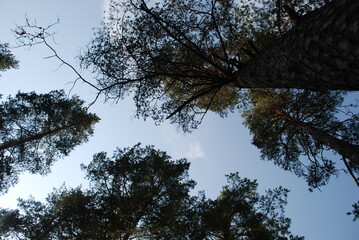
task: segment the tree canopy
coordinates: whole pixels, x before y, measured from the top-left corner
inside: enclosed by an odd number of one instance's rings
[[[191,0],[151,2],[141,0],[131,1],[112,1],[109,13],[110,17],[106,19],[103,28],[99,29],[88,49],[81,57],[83,67],[92,69],[97,75],[96,79],[100,90],[109,98],[119,99],[128,94],[133,95],[137,108],[137,116],[153,117],[157,122],[169,117],[172,122],[178,123],[186,130],[197,126],[201,121],[204,114],[209,110],[214,110],[222,115],[226,114],[236,106],[241,88],[298,88],[315,90],[324,89],[342,89],[357,90],[356,81],[358,70],[347,66],[357,65],[358,57],[350,63],[339,63],[338,57],[345,60],[348,56],[338,49],[339,42],[357,42],[358,33],[349,31],[344,34],[334,32],[332,24],[342,24],[329,20],[338,15],[345,17],[343,7],[338,7],[341,1],[334,1],[323,6],[325,1],[244,1],[237,2],[209,0],[195,1]],[[358,8],[356,1],[347,1],[345,11]],[[341,35],[346,39],[332,39]],[[343,24],[343,30],[351,26]],[[327,38],[336,43],[330,43]],[[293,15],[297,15],[297,21]],[[327,26],[323,31],[323,25]]]
[[[0,43],[0,71],[4,71],[13,68],[17,68],[19,63],[15,58],[13,54],[11,53],[9,49],[8,44]]]
[[[323,153],[331,149],[338,153],[355,181],[359,181],[358,138],[358,115],[346,110],[352,116],[344,120],[338,118],[338,109],[343,102],[344,90],[358,90],[358,16],[359,4],[354,0],[315,0],[311,1],[281,0],[263,1],[235,0],[166,0],[156,3],[145,0],[112,0],[109,17],[84,53],[80,56],[82,67],[90,69],[96,74],[96,84],[86,80],[72,66],[63,61],[46,40],[46,28],[28,25],[37,29],[40,33],[30,34],[24,26],[16,29],[19,39],[27,37],[31,44],[39,38],[53,51],[55,56],[74,70],[80,79],[110,99],[118,100],[129,95],[133,97],[137,108],[136,116],[146,118],[151,117],[157,122],[168,118],[186,131],[196,128],[209,110],[224,116],[243,104],[245,121],[253,135],[253,143],[262,151],[262,156],[306,179],[312,189],[326,184],[331,176],[338,172],[335,163]],[[216,200],[207,199],[204,194],[190,197],[189,192],[195,185],[194,181],[187,179],[188,163],[183,159],[173,162],[169,156],[150,147],[142,148],[138,145],[132,148],[118,149],[111,158],[105,153],[96,154],[90,165],[83,167],[91,184],[91,190],[61,188],[51,193],[44,204],[33,199],[19,201],[19,210],[0,209],[0,230],[6,237],[86,239],[96,238],[145,239],[303,239],[289,233],[290,220],[284,217],[284,208],[288,190],[281,188],[267,191],[264,196],[258,195],[256,182],[240,178],[237,173],[228,175],[228,182]],[[67,99],[70,103],[56,103],[64,97],[64,93],[56,91],[42,95],[20,93],[0,106],[0,137],[0,160],[2,171],[0,175],[0,191],[5,191],[17,181],[18,174],[23,171],[45,174],[56,159],[67,154],[77,145],[87,140],[93,131],[93,124],[99,120],[95,115],[87,113],[78,98]],[[8,60],[1,70],[16,67],[17,62],[4,45]],[[358,204],[354,204],[353,216],[358,217]],[[72,112],[71,104],[79,106]]]
[[[256,181],[252,181],[246,178],[241,178],[238,173],[227,174],[227,185],[223,186],[221,193],[214,201],[209,199],[200,202],[200,212],[203,237],[198,239],[226,239],[224,240],[238,239],[305,239],[302,237],[294,236],[289,232],[290,223],[290,219],[284,216],[284,208],[287,203],[287,196],[288,190],[281,187],[271,190],[267,190],[265,195],[261,195],[257,193],[257,189],[258,185]]]
[[[19,93],[14,97],[9,96],[7,100],[0,103],[0,192],[6,192],[10,186],[16,183],[21,172],[28,171],[32,173],[46,174],[50,171],[50,167],[54,161],[61,157],[68,155],[77,145],[87,141],[89,137],[93,134],[93,125],[100,120],[95,114],[88,113],[86,108],[83,106],[84,102],[75,96],[71,98],[66,97],[64,91],[52,91],[46,94],[26,93]]]
[[[129,239],[130,236],[140,236],[150,231],[157,235],[161,236],[166,229],[167,224],[174,222],[181,210],[181,206],[188,196],[189,190],[195,186],[194,181],[188,179],[188,172],[189,164],[184,158],[176,161],[171,161],[171,157],[164,152],[155,149],[151,146],[142,147],[138,144],[131,148],[118,149],[111,158],[107,158],[106,153],[101,153],[94,155],[93,161],[87,166],[82,166],[87,172],[87,177],[91,183],[91,188],[96,194],[103,213],[105,214],[106,224],[102,230],[106,232],[104,236],[119,237],[122,239]]]
[[[49,27],[37,27],[27,21],[27,26],[19,26],[16,31],[19,42],[23,45],[31,45],[43,42],[53,51],[55,57],[73,69],[82,81],[88,84],[109,99],[117,100],[129,95],[133,96],[137,108],[136,116],[146,118],[151,117],[158,122],[168,118],[174,123],[177,123],[186,131],[196,128],[208,111],[212,110],[224,116],[235,108],[239,100],[241,89],[252,88],[291,88],[315,90],[358,90],[358,55],[356,51],[348,52],[358,47],[358,31],[355,25],[357,16],[358,2],[354,0],[338,1],[328,1],[324,0],[306,1],[273,0],[269,1],[244,0],[237,2],[233,1],[205,0],[198,1],[190,0],[167,0],[156,2],[141,0],[130,0],[124,1],[110,0],[111,6],[102,28],[98,29],[92,42],[80,57],[83,68],[91,69],[96,75],[96,83],[85,79],[69,64],[62,59],[46,40]]]
[[[359,179],[359,158],[358,113],[352,112],[355,105],[343,105],[344,93],[340,91],[319,91],[315,92],[302,90],[262,90],[248,91],[248,104],[243,110],[244,123],[250,130],[253,136],[252,143],[260,149],[263,158],[271,160],[277,165],[306,179],[310,187],[319,187],[326,184],[331,176],[337,174],[339,170],[332,159],[336,158],[325,153],[330,150],[339,154],[357,184]]]
[[[220,196],[215,200],[207,199],[203,193],[196,196],[190,196],[189,191],[196,185],[193,180],[188,179],[188,173],[189,163],[184,159],[174,161],[165,153],[150,146],[142,147],[136,144],[133,148],[118,149],[110,159],[104,152],[95,154],[91,163],[83,168],[87,173],[87,178],[90,182],[90,190],[84,190],[80,188],[70,189],[63,187],[50,194],[44,204],[33,199],[19,200],[19,210],[0,209],[0,230],[3,237],[13,237],[17,239],[29,238],[34,239],[150,239],[221,239],[225,240],[240,239],[302,239],[301,237],[291,235],[289,231],[290,220],[284,216],[284,208],[288,190],[281,188],[267,191],[265,195],[257,194],[257,182],[240,178],[237,173],[228,175],[228,185],[224,186]]]

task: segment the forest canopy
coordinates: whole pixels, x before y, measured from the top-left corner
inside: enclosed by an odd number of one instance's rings
[[[89,69],[95,74],[95,81],[86,80],[71,66],[81,80],[97,90],[98,94],[104,94],[107,99],[119,100],[126,96],[132,96],[136,105],[136,116],[145,118],[152,117],[157,123],[167,119],[179,125],[186,131],[196,128],[208,111],[214,111],[223,116],[236,109],[243,89],[268,88],[290,88],[314,90],[358,90],[357,70],[359,55],[355,52],[349,53],[350,49],[355,49],[359,46],[355,24],[344,19],[356,18],[357,1],[349,0],[343,4],[339,1],[261,1],[243,0],[238,2],[210,0],[195,1],[191,0],[167,0],[156,2],[139,0],[131,1],[123,1],[111,0],[108,17],[97,31],[92,41],[80,56],[82,68]],[[47,32],[48,28],[39,28],[28,22],[27,26],[18,27],[15,31],[19,42],[26,45],[44,42],[62,62],[66,64],[45,39],[52,35]],[[335,26],[342,24],[341,29]]]
[[[163,151],[156,150],[151,146],[142,147],[138,144],[130,148],[117,149],[111,158],[104,152],[95,154],[90,164],[83,167],[87,174],[87,178],[90,182],[90,189],[82,191],[81,187],[70,189],[63,187],[49,194],[44,204],[34,199],[19,200],[19,210],[0,209],[0,232],[2,236],[17,239],[118,239],[124,240],[133,239],[170,239],[187,240],[220,239],[226,240],[233,239],[259,239],[268,240],[283,239],[300,240],[304,237],[294,236],[289,231],[291,220],[284,216],[284,208],[287,203],[288,190],[281,187],[268,190],[263,195],[257,192],[258,183],[242,177],[237,173],[227,175],[227,184],[223,188],[219,196],[214,200],[207,198],[203,192],[195,196],[188,194],[196,183],[188,177],[189,164],[186,159],[174,160]]]
[[[353,110],[357,105],[343,105],[345,91],[358,90],[359,57],[358,42],[357,14],[359,7],[358,1],[350,0],[318,1],[221,1],[165,0],[157,3],[143,0],[123,1],[112,0],[108,17],[80,57],[82,68],[91,70],[95,75],[94,81],[87,81],[70,65],[81,80],[97,90],[98,96],[103,93],[107,100],[116,101],[129,96],[134,98],[137,117],[152,118],[158,123],[167,119],[179,125],[186,132],[198,127],[209,110],[224,116],[240,107],[247,125],[253,135],[253,142],[261,151],[263,157],[305,179],[311,188],[318,188],[328,183],[330,177],[337,174],[341,169],[337,168],[336,157],[345,164],[346,170],[358,185],[358,114]],[[21,43],[30,45],[37,41],[45,43],[59,60],[66,64],[47,41],[46,29],[29,24],[15,31]],[[331,151],[337,154],[333,159],[324,154]],[[26,30],[31,28],[40,32],[32,34]],[[344,119],[342,113],[349,114]]]
[[[45,94],[36,94],[35,92],[25,93],[20,92],[13,97],[9,96],[7,100],[0,103],[0,193],[6,192],[9,188],[17,183],[19,174],[25,171],[41,174],[46,174],[50,172],[51,165],[58,159],[68,155],[75,147],[87,141],[93,133],[94,124],[100,120],[96,115],[88,112],[86,107],[84,107],[84,101],[75,96],[68,98],[63,91],[52,91]]]

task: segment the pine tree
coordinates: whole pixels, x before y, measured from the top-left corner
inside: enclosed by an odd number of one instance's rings
[[[100,120],[95,114],[88,113],[85,107],[83,106],[84,102],[77,97],[67,98],[64,91],[52,91],[46,94],[26,93],[19,93],[14,97],[10,97],[5,101],[0,104],[0,180],[0,192],[6,192],[10,186],[16,183],[21,172],[28,171],[32,173],[46,174],[50,171],[50,167],[55,160],[67,155],[78,145],[87,141],[89,137],[93,134],[93,125]]]

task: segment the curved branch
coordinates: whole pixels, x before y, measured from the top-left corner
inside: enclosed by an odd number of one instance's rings
[[[349,165],[349,164],[344,156],[342,156],[342,159],[349,173],[358,187],[359,187],[359,182],[357,178],[355,176],[350,166]]]

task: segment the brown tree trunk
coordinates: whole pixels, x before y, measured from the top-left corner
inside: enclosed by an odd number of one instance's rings
[[[287,121],[299,127],[304,131],[308,133],[315,139],[319,142],[335,151],[339,154],[348,159],[354,163],[359,166],[359,146],[347,142],[343,140],[337,138],[317,128],[312,126],[311,124],[300,121],[294,118],[289,116],[281,110],[277,110],[276,112]]]
[[[346,158],[350,160],[354,163],[358,165],[359,165],[359,147],[358,145],[354,145],[342,140],[332,136],[320,130],[315,128],[309,124],[303,123],[299,124],[301,125],[298,124],[302,129],[310,134],[318,141],[334,150],[341,155]]]
[[[351,90],[359,90],[359,0],[335,0],[322,7],[299,18],[294,28],[289,31],[275,43],[261,51],[258,55],[242,67],[236,76],[235,85],[241,88],[294,88],[314,90],[324,89]]]

